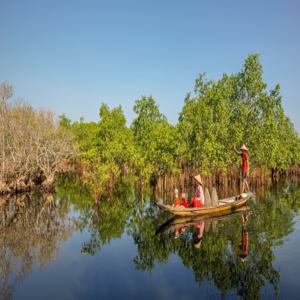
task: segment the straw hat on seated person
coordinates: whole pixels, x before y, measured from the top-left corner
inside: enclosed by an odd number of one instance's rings
[[[194,178],[196,181],[202,185],[203,185],[202,179],[200,175],[200,174],[196,175],[195,174]]]

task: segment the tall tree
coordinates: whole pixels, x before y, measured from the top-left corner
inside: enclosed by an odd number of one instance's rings
[[[175,169],[175,165],[177,153],[178,142],[176,134],[176,128],[168,123],[166,118],[159,110],[159,108],[153,97],[147,97],[143,96],[135,102],[134,111],[138,116],[133,121],[131,127],[134,135],[134,139],[137,146],[137,151],[139,152],[138,175],[147,180],[151,176],[157,177],[162,176]]]

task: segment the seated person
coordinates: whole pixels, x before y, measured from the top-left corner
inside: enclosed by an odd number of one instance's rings
[[[199,198],[192,198],[190,202],[190,206],[191,208],[196,207],[198,207],[199,208],[204,206]]]
[[[203,185],[202,180],[200,175],[196,175],[194,178],[197,183],[196,192],[196,197],[192,199],[190,203],[190,207],[203,207],[204,205],[204,198]]]
[[[186,197],[185,193],[182,193],[181,198],[182,201],[181,204],[183,206],[186,208],[188,208],[188,203],[186,201]]]
[[[175,200],[173,206],[174,207],[182,206],[181,205],[180,200],[178,194],[178,189],[175,189]]]

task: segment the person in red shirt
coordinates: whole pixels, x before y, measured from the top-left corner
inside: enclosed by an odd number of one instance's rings
[[[186,197],[185,193],[182,193],[181,196],[181,201],[182,199],[181,205],[185,207],[186,208],[188,208],[188,203],[186,201]]]
[[[242,173],[242,188],[241,193],[243,193],[250,190],[249,188],[248,181],[247,182],[249,175],[249,161],[248,150],[245,144],[244,143],[240,149],[241,151],[236,150],[236,148],[234,148],[235,152],[239,155],[241,156],[242,162],[242,167],[241,165]]]
[[[179,190],[175,189],[175,200],[173,206],[174,207],[178,207],[182,206],[186,208],[188,207],[188,203],[186,202],[186,198],[185,193],[182,193],[181,196],[181,203],[179,198],[178,195],[178,191]]]
[[[177,198],[176,196],[175,201],[173,206],[176,207],[177,207],[181,205],[180,201],[178,197]]]

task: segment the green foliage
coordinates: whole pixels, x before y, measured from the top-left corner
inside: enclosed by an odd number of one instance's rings
[[[59,125],[64,128],[66,129],[70,129],[71,127],[71,120],[67,118],[65,114],[63,114],[59,116]]]
[[[121,107],[110,109],[107,105],[102,104],[99,111],[100,122],[92,122],[86,123],[82,120],[71,124],[63,118],[61,118],[61,126],[68,126],[75,136],[76,144],[79,150],[79,158],[87,170],[86,174],[88,183],[94,193],[96,199],[105,190],[112,190],[113,185],[118,181],[121,174],[126,172],[134,163],[136,159],[136,154],[134,150],[133,136],[131,130],[126,127],[126,120]]]
[[[183,148],[182,147],[183,159],[194,168],[203,170],[201,172],[207,172],[222,168],[228,165],[231,161],[232,155],[227,147],[230,141],[230,123],[231,119],[230,100],[232,93],[231,85],[232,83],[230,78],[225,76],[218,82],[211,81],[207,82],[201,74],[196,81],[195,90],[195,95],[192,97],[189,93],[186,98],[184,106],[179,118],[178,130],[181,136]]]
[[[151,176],[162,176],[170,172],[175,171],[176,167],[176,162],[178,142],[178,138],[176,132],[176,128],[168,123],[166,117],[159,112],[158,106],[152,97],[143,97],[136,101],[134,108],[134,111],[137,115],[133,122],[131,127],[134,137],[134,141],[136,146],[136,150],[139,154],[139,160],[137,163],[138,175],[147,180]]]
[[[251,161],[255,164],[278,170],[284,170],[299,162],[299,155],[297,149],[299,138],[290,121],[285,115],[282,105],[279,85],[269,92],[266,90],[267,86],[262,79],[263,71],[257,54],[251,54],[247,58],[241,71],[235,75],[223,75],[219,81],[207,81],[202,73],[195,82],[194,95],[188,94],[183,108],[180,114],[178,127],[182,141],[181,158],[194,169],[198,169],[206,173],[211,173],[226,167],[236,161],[232,149],[246,143],[250,151]]]
[[[177,126],[171,125],[160,111],[154,98],[144,96],[137,100],[133,108],[136,115],[129,129],[126,125],[126,120],[121,107],[111,109],[103,103],[100,109],[100,121],[87,123],[83,121],[73,123],[62,114],[59,125],[72,131],[76,138],[76,144],[79,150],[79,158],[89,171],[89,182],[97,195],[107,188],[111,190],[113,185],[124,175],[132,174],[136,176],[143,187],[151,179],[179,173],[183,169],[192,172],[197,170],[207,175],[226,170],[230,166],[240,164],[240,158],[234,154],[233,148],[239,148],[244,142],[249,149],[251,165],[262,166],[277,171],[283,171],[292,166],[300,163],[300,139],[291,122],[284,113],[279,84],[269,91],[263,79],[263,69],[260,63],[258,54],[250,54],[246,59],[242,68],[238,73],[231,75],[225,74],[217,81],[205,79],[205,74],[200,74],[195,82],[194,93],[187,93]]]

